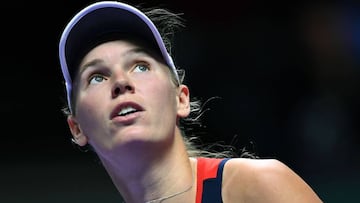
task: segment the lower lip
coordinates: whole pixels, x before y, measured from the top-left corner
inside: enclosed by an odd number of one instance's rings
[[[126,124],[130,124],[132,123],[140,116],[141,112],[134,112],[136,113],[132,113],[124,116],[117,116],[112,118],[114,119],[112,119],[115,123]]]

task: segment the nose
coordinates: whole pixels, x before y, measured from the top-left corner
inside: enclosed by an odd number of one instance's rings
[[[122,78],[124,79],[117,80],[114,84],[112,88],[111,95],[112,93],[112,98],[114,98],[119,97],[117,96],[127,93],[125,92],[132,93],[134,92],[134,87],[130,82],[128,79]]]

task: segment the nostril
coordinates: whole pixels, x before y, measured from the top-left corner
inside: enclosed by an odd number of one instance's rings
[[[113,91],[114,95],[118,95],[122,92],[121,91],[120,87],[116,87]]]
[[[112,92],[112,94],[115,98],[116,97],[120,95],[125,93],[126,92],[133,92],[134,89],[133,88],[131,85],[126,85],[124,86],[120,85],[115,87],[114,88]]]
[[[125,88],[126,90],[131,91],[132,89],[133,88],[129,85],[128,84]]]

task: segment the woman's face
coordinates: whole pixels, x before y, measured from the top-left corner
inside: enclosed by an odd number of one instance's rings
[[[91,50],[83,59],[77,76],[75,93],[76,99],[76,110],[75,116],[70,117],[71,122],[70,129],[75,137],[81,135],[86,137],[89,142],[98,154],[106,153],[115,148],[126,144],[160,142],[167,140],[174,134],[178,117],[183,117],[188,115],[188,90],[186,86],[182,85],[176,87],[171,80],[170,71],[168,67],[154,58],[150,56],[146,50],[129,42],[120,40],[103,43]]]

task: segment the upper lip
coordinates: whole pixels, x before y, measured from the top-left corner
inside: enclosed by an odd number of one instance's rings
[[[118,116],[118,114],[123,108],[127,107],[131,107],[137,110],[138,111],[142,111],[144,110],[142,106],[134,102],[130,101],[125,101],[127,102],[122,102],[115,106],[115,107],[112,111],[110,115],[111,120],[112,119],[117,116]]]

